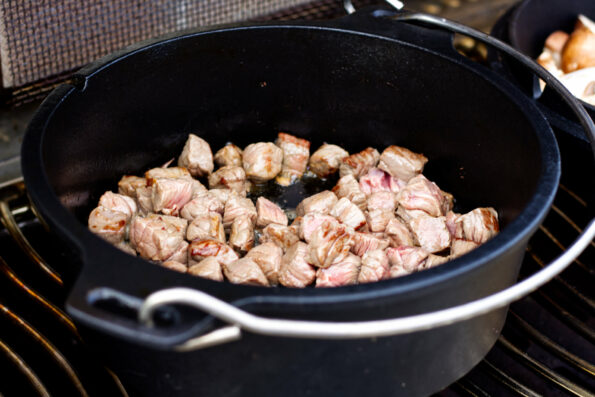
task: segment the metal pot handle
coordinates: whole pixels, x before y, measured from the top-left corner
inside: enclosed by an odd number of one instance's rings
[[[595,237],[595,219],[592,219],[586,228],[566,251],[548,265],[530,277],[508,288],[489,296],[457,306],[428,313],[392,319],[358,322],[327,322],[303,321],[265,318],[254,315],[201,291],[187,288],[174,288],[162,290],[149,295],[143,303],[139,311],[139,319],[143,324],[152,325],[152,318],[156,309],[165,304],[182,304],[195,307],[230,325],[190,340],[174,348],[179,351],[194,350],[240,338],[242,329],[257,334],[282,337],[333,339],[343,339],[377,337],[410,333],[448,325],[478,316],[506,306],[541,287],[560,273],[576,259]],[[463,25],[442,18],[420,13],[398,13],[391,17],[398,21],[419,22],[469,36],[486,44],[490,45],[511,56],[534,72],[560,95],[578,117],[589,138],[595,155],[595,125],[579,102],[563,86],[558,80],[526,56],[518,52],[508,45],[488,35]]]

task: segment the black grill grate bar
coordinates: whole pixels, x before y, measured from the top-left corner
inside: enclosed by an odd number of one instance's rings
[[[47,389],[43,384],[37,375],[25,361],[5,343],[0,339],[0,350],[5,356],[19,371],[21,373],[26,377],[30,384],[40,397],[51,397]],[[0,392],[0,397],[3,395]]]
[[[516,328],[520,329],[534,341],[572,366],[580,371],[583,371],[595,377],[595,365],[592,364],[570,352],[540,332],[523,319],[511,309],[509,312],[510,319],[515,322]]]
[[[8,320],[20,329],[32,339],[42,350],[46,352],[66,375],[80,395],[84,397],[88,397],[88,394],[75,371],[69,362],[64,356],[44,335],[39,332],[27,322],[15,313],[5,305],[0,304],[0,314],[4,315]]]
[[[456,389],[466,395],[474,397],[490,397],[490,395],[475,383],[465,378],[463,378],[453,384]]]
[[[572,190],[564,185],[565,184],[560,183],[558,187],[570,196],[575,200],[577,201],[577,203],[586,208],[588,207],[588,203],[579,196]]]
[[[537,393],[505,373],[492,364],[485,358],[480,364],[480,366],[486,373],[497,381],[506,386],[509,390],[513,392],[517,395],[525,397],[540,397],[540,394]]]
[[[553,234],[549,229],[542,225],[540,225],[539,230],[543,232],[561,251],[565,251],[567,247],[564,246]],[[590,273],[591,271],[588,266],[587,266],[583,263],[577,258],[574,262],[582,268],[586,270]]]
[[[518,360],[522,362],[528,367],[541,377],[572,394],[579,397],[595,397],[595,394],[594,394],[552,370],[522,351],[513,344],[507,340],[504,336],[500,336],[497,343]]]
[[[557,206],[556,205],[552,205],[552,209],[574,229],[579,233],[582,233],[583,230],[567,215]],[[590,245],[595,248],[595,243],[593,240],[590,244]]]

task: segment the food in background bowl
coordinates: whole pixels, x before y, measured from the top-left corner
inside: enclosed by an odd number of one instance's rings
[[[538,63],[559,79],[574,96],[592,105],[595,105],[595,23],[584,15],[579,15],[573,32],[569,34],[563,31],[556,31],[550,34],[546,40],[543,51],[537,59]]]
[[[492,208],[477,208],[465,214],[453,213],[454,198],[425,177],[422,172],[428,159],[423,155],[395,145],[388,146],[382,153],[370,147],[351,155],[338,145],[324,144],[310,156],[310,142],[286,133],[279,133],[276,142],[257,142],[242,149],[230,143],[213,155],[209,143],[195,135],[190,135],[179,158],[177,167],[164,166],[147,171],[143,177],[125,175],[118,184],[119,193],[107,192],[101,196],[98,207],[91,212],[88,222],[90,230],[127,252],[155,262],[174,270],[218,281],[265,286],[278,285],[301,288],[313,284],[320,288],[371,282],[397,277],[436,266],[462,255],[493,237],[499,230],[497,212]],[[326,179],[339,177],[333,190],[323,190],[302,200],[296,208],[285,208],[261,195],[260,185],[270,183],[287,186],[299,181],[306,172],[308,178]]]

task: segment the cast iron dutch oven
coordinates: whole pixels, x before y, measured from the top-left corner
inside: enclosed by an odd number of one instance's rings
[[[390,20],[394,13],[376,9],[326,23],[284,23],[253,26],[238,25],[195,31],[145,42],[94,63],[78,72],[72,82],[59,87],[40,105],[23,142],[22,169],[31,199],[48,226],[72,247],[72,289],[66,306],[86,340],[118,375],[131,395],[158,396],[297,396],[426,395],[442,389],[469,371],[490,349],[504,325],[506,306],[451,324],[390,336],[372,337],[366,332],[337,340],[329,336],[303,338],[299,333],[311,323],[297,322],[295,332],[231,332],[238,328],[182,305],[168,305],[157,310],[154,327],[138,323],[138,309],[149,294],[173,286],[213,296],[205,311],[230,303],[248,317],[317,321],[323,323],[377,320],[428,313],[481,298],[508,287],[516,281],[527,242],[550,208],[560,177],[560,158],[554,135],[532,100],[498,75],[454,52],[450,35],[441,30]],[[280,129],[310,140],[314,149],[326,141],[353,151],[396,144],[424,153],[430,160],[424,174],[455,195],[459,212],[486,205],[497,208],[503,231],[475,251],[442,266],[400,278],[371,284],[329,289],[264,288],[221,283],[177,273],[124,253],[87,231],[87,216],[105,190],[113,190],[122,174],[139,174],[179,154],[189,132],[203,136],[214,150],[231,141],[238,145],[273,140]],[[294,206],[311,190],[300,185],[282,193]]]

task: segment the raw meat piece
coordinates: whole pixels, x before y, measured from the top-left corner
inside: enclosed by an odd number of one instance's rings
[[[335,217],[337,219],[342,223],[351,227],[356,230],[357,230],[366,224],[366,218],[361,210],[354,204],[346,198],[342,198],[334,205],[330,211],[330,215]]]
[[[308,263],[309,259],[308,252],[308,245],[300,241],[299,241],[289,247],[282,259],[281,266],[279,272],[279,283],[286,287],[303,288],[313,283],[316,277],[316,271],[314,267]]]
[[[162,167],[158,167],[149,170],[145,173],[146,185],[151,185],[155,179],[166,178],[184,178],[191,179],[191,175],[187,168],[181,167],[172,167],[166,168]]]
[[[454,239],[451,244],[450,255],[451,258],[456,258],[465,254],[479,246],[479,244],[475,242],[466,240],[458,239]]]
[[[308,213],[315,212],[322,214],[328,214],[331,208],[335,205],[338,200],[336,195],[332,192],[327,190],[319,193],[306,198],[297,206],[296,210],[297,216],[303,216]]]
[[[341,224],[337,225],[332,222],[324,221],[315,231],[312,235],[310,243],[308,247],[309,251],[310,259],[312,265],[322,268],[328,267],[343,260],[349,253],[354,244],[353,229],[345,225]]]
[[[392,176],[388,173],[377,168],[373,168],[359,178],[359,183],[361,191],[367,196],[377,192],[384,191],[396,193],[406,186],[406,182]]]
[[[426,260],[423,266],[423,269],[427,269],[440,265],[449,261],[449,258],[447,257],[431,254],[430,254]]]
[[[268,242],[272,242],[279,246],[285,251],[299,240],[298,232],[292,227],[275,224],[270,224],[263,229],[263,233],[260,239],[260,243]]]
[[[182,208],[191,200],[193,192],[193,185],[190,180],[183,178],[159,178],[153,180],[152,187],[152,194],[151,198],[154,212],[161,212],[167,215],[177,215]]]
[[[428,215],[422,215],[412,219],[409,223],[410,228],[417,241],[422,248],[430,253],[434,253],[442,251],[450,246],[451,240],[451,236],[447,228],[444,216],[438,217],[432,217]]]
[[[375,192],[368,196],[367,201],[367,208],[369,211],[378,210],[382,210],[394,213],[396,209],[396,196],[393,192],[387,191],[379,191]]]
[[[223,219],[224,228],[226,229],[230,228],[233,222],[236,218],[240,216],[245,215],[249,217],[251,222],[254,223],[256,220],[257,214],[256,209],[254,205],[250,199],[238,196],[239,195],[233,195],[226,201]]]
[[[248,215],[243,215],[235,218],[232,224],[229,241],[231,247],[238,252],[244,253],[250,250],[254,245],[254,226],[252,221]]]
[[[136,203],[132,198],[125,195],[115,193],[108,191],[101,196],[99,202],[99,206],[102,206],[113,211],[118,211],[124,213],[127,217],[129,219],[137,213],[137,207]]]
[[[176,251],[184,239],[184,232],[173,223],[168,222],[160,216],[154,216],[145,218],[138,216],[132,219],[130,230],[130,244],[138,252],[140,256],[146,259],[162,261],[172,256]]]
[[[168,269],[176,271],[182,273],[186,273],[187,271],[187,266],[184,264],[173,260],[169,260],[161,263],[161,266],[168,268]]]
[[[223,281],[224,279],[220,262],[214,257],[208,257],[193,265],[188,268],[188,274],[205,278],[210,279],[216,281]]]
[[[115,245],[115,247],[128,254],[135,256],[137,256],[137,254],[135,250],[130,245],[130,244],[123,241],[121,241]]]
[[[353,174],[356,179],[365,174],[378,163],[380,156],[376,149],[369,147],[358,153],[353,154],[343,159],[339,168],[340,176],[342,177],[348,174]]]
[[[423,266],[425,261],[429,254],[428,252],[418,247],[401,246],[394,248],[388,248],[386,251],[391,267],[391,277],[394,277],[393,274],[401,274],[400,269],[408,273],[414,272],[418,270]]]
[[[343,260],[332,265],[326,268],[321,268],[317,270],[316,277],[316,287],[334,287],[352,285],[357,283],[361,265],[361,258],[350,253]]]
[[[494,236],[499,232],[498,216],[496,211],[492,208],[477,208],[459,217],[455,222],[457,226],[457,237],[459,237],[459,226],[462,231],[462,238],[468,240],[481,244],[485,242]]]
[[[349,174],[340,178],[336,185],[332,190],[338,198],[346,198],[356,205],[363,211],[367,210],[366,200],[366,196],[362,191],[359,184],[353,175],[354,174]]]
[[[229,143],[218,151],[217,152],[214,157],[214,160],[218,166],[222,167],[229,166],[235,166],[242,167],[242,150],[234,144]]]
[[[282,169],[283,151],[271,142],[261,142],[249,145],[244,149],[243,156],[243,166],[248,178],[256,182],[265,182],[276,177]]]
[[[99,206],[93,210],[89,216],[88,222],[88,226],[91,231],[101,237],[105,240],[114,244],[120,243],[124,240],[128,218],[127,214],[119,211],[113,211],[103,206]]]
[[[220,168],[209,176],[208,180],[210,189],[229,189],[234,191],[241,195],[245,196],[246,192],[246,173],[242,167],[234,166],[225,166]]]
[[[198,197],[191,200],[186,204],[184,206],[180,212],[180,216],[187,220],[191,221],[200,215],[211,213],[215,213],[224,214],[224,206],[214,193],[211,193],[214,191],[208,191],[208,192]]]
[[[396,247],[404,245],[409,246],[413,246],[415,242],[414,238],[411,232],[404,222],[399,218],[394,218],[389,221],[386,227],[385,232],[390,241],[390,247]]]
[[[288,218],[282,209],[277,205],[264,197],[260,197],[257,199],[256,206],[257,215],[256,222],[256,226],[263,228],[272,223],[287,226],[288,222]]]
[[[172,261],[183,264],[186,266],[188,262],[188,251],[189,243],[186,241],[182,241],[178,247],[172,255],[164,261]]]
[[[381,233],[385,232],[387,226],[391,220],[395,218],[394,212],[380,209],[377,209],[366,212],[366,220],[369,231],[373,233]]]
[[[214,257],[218,260],[220,264],[229,264],[238,259],[238,256],[233,249],[224,243],[211,239],[206,239],[204,240],[195,240],[190,243],[189,250],[190,258],[195,261],[199,262],[208,257]]]
[[[389,174],[406,182],[417,175],[422,173],[424,167],[428,160],[424,155],[415,153],[405,148],[394,145],[391,145],[384,150],[380,157],[378,168],[388,172]]]
[[[280,132],[276,141],[276,145],[282,149],[283,153],[283,160],[281,173],[277,176],[276,181],[279,184],[283,186],[288,186],[294,183],[297,179],[301,178],[306,169],[308,163],[309,155],[310,142],[304,139],[298,138],[292,135],[286,133]]]
[[[144,186],[136,189],[136,194],[135,194],[137,201],[139,212],[144,215],[154,212],[153,207],[153,203],[152,198],[153,194],[153,190],[152,186]]]
[[[231,283],[238,284],[265,286],[269,285],[266,277],[257,263],[252,258],[244,257],[228,264],[222,263],[223,272],[225,276]]]
[[[452,212],[453,211],[448,211],[446,214],[446,220],[445,218],[446,225],[448,230],[451,235],[452,239],[457,238],[457,225],[456,221],[460,216],[460,214]],[[462,228],[459,228],[459,232],[460,236],[458,236],[458,238],[462,238]]]
[[[187,231],[188,221],[184,219],[178,217],[158,214],[149,214],[145,217],[148,219],[156,219],[165,222],[168,227],[172,229],[170,231],[179,233],[183,236],[185,236]]]
[[[178,160],[178,166],[187,168],[193,177],[200,177],[208,175],[213,171],[214,167],[212,151],[208,143],[201,138],[193,134],[189,134],[188,140],[186,142],[182,152]]]
[[[126,175],[122,177],[118,184],[118,190],[119,194],[122,194],[130,197],[136,200],[136,191],[138,188],[145,187],[147,182],[146,178],[135,176]]]
[[[354,232],[354,244],[351,250],[354,254],[363,257],[365,253],[370,251],[377,250],[383,250],[389,246],[389,241],[383,238],[380,238],[368,233]]]
[[[408,210],[419,210],[424,211],[428,214],[435,217],[445,215],[443,212],[444,197],[441,191],[436,184],[430,181],[424,175],[418,175],[410,180],[407,185],[398,193],[397,198],[398,204]]]
[[[212,196],[216,198],[220,202],[222,206],[221,213],[223,213],[223,209],[226,203],[229,198],[230,197],[237,193],[229,189],[212,189],[208,191]]]
[[[265,275],[270,285],[277,285],[278,283],[279,272],[283,255],[283,249],[272,242],[266,242],[268,243],[261,244],[251,249],[246,255],[258,264]]]
[[[224,243],[226,242],[225,238],[225,234],[222,222],[222,216],[218,213],[211,212],[197,216],[189,225],[186,234],[186,239],[190,241],[195,240],[214,239]]]
[[[337,145],[324,144],[315,152],[314,152],[310,158],[309,163],[310,170],[319,177],[325,178],[339,170],[340,164],[343,159],[349,156],[349,153]]]
[[[383,249],[376,249],[365,253],[362,258],[362,264],[358,278],[358,282],[361,283],[375,282],[389,277],[390,275],[388,258]]]

